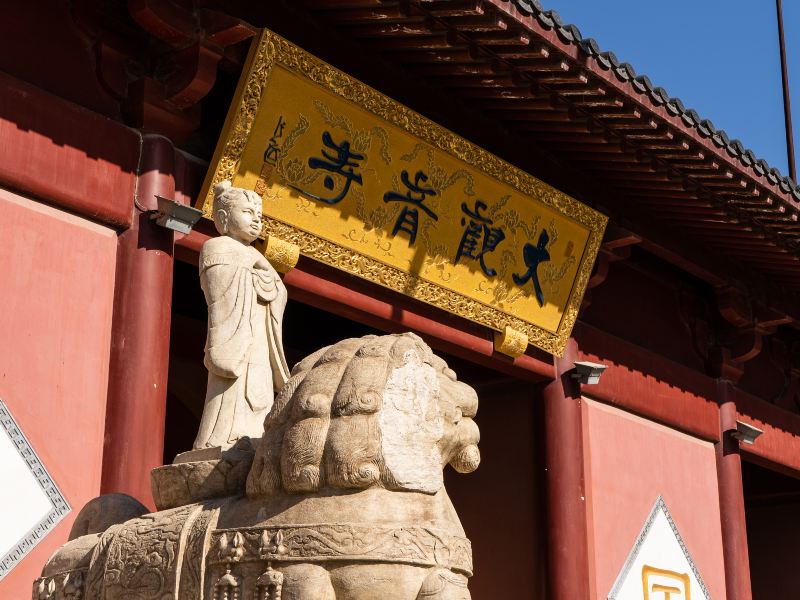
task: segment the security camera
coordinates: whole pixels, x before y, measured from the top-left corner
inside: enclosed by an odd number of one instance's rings
[[[602,364],[585,361],[576,361],[574,364],[574,371],[571,375],[572,379],[576,380],[581,384],[587,384],[591,385],[599,383],[602,373],[606,370],[607,366]]]

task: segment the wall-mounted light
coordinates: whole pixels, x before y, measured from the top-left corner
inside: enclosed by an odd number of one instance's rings
[[[577,361],[573,364],[575,365],[574,370],[571,375],[571,378],[576,380],[582,384],[587,384],[591,385],[599,383],[601,375],[606,370],[607,366],[602,364],[585,361]]]
[[[190,206],[156,195],[158,206],[157,210],[151,218],[156,220],[157,224],[175,231],[186,234],[190,233],[193,227],[199,220],[202,216],[203,212]]]
[[[755,441],[764,431],[750,424],[737,420],[736,423],[736,430],[731,430],[731,436],[745,444],[752,445]]]

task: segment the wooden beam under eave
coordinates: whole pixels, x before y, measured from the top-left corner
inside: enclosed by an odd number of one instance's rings
[[[402,58],[401,51],[407,51],[412,55],[435,50],[465,52],[466,60],[473,60],[468,53],[466,44],[458,45],[453,45],[445,34],[437,34],[433,33],[427,36],[399,37],[394,36],[365,40],[371,50],[396,53],[392,58]],[[435,60],[435,54],[431,53],[430,60]]]
[[[614,170],[613,168],[597,169],[588,168],[587,170],[608,181],[640,181],[648,183],[653,182],[672,182],[676,179],[663,171],[655,171],[650,168],[638,171],[632,170]]]
[[[598,118],[603,124],[612,129],[623,131],[623,135],[630,137],[634,135],[627,132],[640,131],[654,132],[658,130],[658,124],[652,120],[643,121],[639,119],[633,120],[633,117],[621,116],[623,117],[616,116],[609,118],[599,119],[596,114],[592,114],[593,118]]]
[[[446,47],[429,49],[414,45],[416,38],[406,38],[390,39],[376,39],[370,42],[369,46],[391,54],[390,59],[394,62],[402,64],[409,63],[467,63],[484,60],[477,51],[466,47]]]
[[[687,174],[687,178],[688,178],[702,184],[708,181],[716,181],[731,180],[735,177],[731,171],[727,170],[721,172],[717,169],[713,171]],[[675,165],[678,169],[677,165]]]
[[[548,85],[548,87],[553,92],[560,96],[569,97],[592,97],[603,96],[607,93],[605,89],[600,87],[586,85],[581,83],[571,84],[564,83],[560,84]],[[542,82],[544,86],[548,82]]]
[[[365,8],[385,6],[387,0],[303,0],[303,6],[308,10],[314,11],[321,10],[328,10],[346,8]]]
[[[421,7],[427,14],[440,18],[479,16],[485,14],[485,10],[480,0],[440,0],[436,1],[424,0],[420,0],[419,3]]]
[[[435,83],[444,88],[512,88],[518,84],[509,76],[495,75],[489,76],[456,76],[456,75],[437,77]]]
[[[642,163],[635,157],[631,157],[631,162],[624,162],[620,161],[616,162],[587,157],[579,160],[576,162],[584,162],[591,161],[591,164],[582,164],[579,169],[596,174],[613,173],[613,177],[622,177],[626,174],[663,174],[662,170],[650,163]],[[571,161],[576,160],[571,157]]]
[[[605,141],[592,143],[584,140],[576,140],[573,142],[560,141],[549,144],[555,150],[563,155],[568,161],[572,152],[577,154],[584,153],[602,155],[609,155],[622,154],[625,152],[620,145]]]
[[[452,77],[494,77],[495,73],[488,63],[482,63],[470,62],[468,63],[418,63],[406,65],[406,68],[414,73],[427,77],[440,77],[446,79]]]
[[[537,100],[541,99],[541,95],[534,93],[529,86],[522,87],[514,86],[509,86],[505,88],[462,88],[457,91],[458,97],[468,100],[473,99],[479,100],[484,99],[497,100],[504,99],[527,100]]]
[[[704,201],[689,197],[669,196],[661,198],[646,197],[634,194],[630,194],[625,197],[630,198],[637,201],[638,204],[647,207],[651,210],[656,210],[662,207],[668,208],[674,206],[685,206],[690,209],[705,209],[714,206]]]
[[[710,235],[706,238],[716,243],[727,244],[741,242],[745,244],[751,244],[762,245],[770,243],[770,239],[760,232],[747,231],[743,232],[739,231],[735,236],[728,236],[717,233]]]
[[[600,147],[615,144],[607,139],[607,135],[603,132],[588,132],[584,133],[565,131],[537,131],[535,125],[524,122],[519,122],[516,126],[519,130],[531,134],[530,137],[542,142],[552,142],[558,144],[570,144],[581,145],[594,144]],[[615,151],[619,151],[618,145]]]
[[[771,212],[767,209],[762,209],[754,207],[740,209],[751,215],[761,222],[772,227],[780,227],[789,226],[797,223],[798,214],[790,212]]]
[[[361,8],[341,8],[334,5],[328,9],[315,11],[321,13],[319,17],[327,21],[338,24],[366,22],[369,21],[401,21],[412,16],[412,12],[406,8],[405,3],[401,2],[395,5],[388,5],[384,3],[376,6],[368,6]]]
[[[561,72],[565,73],[571,71],[571,66],[565,61],[557,57],[537,56],[511,59],[507,57],[502,57],[515,69],[521,71],[531,71],[535,72],[540,71],[549,72],[547,71]]]
[[[643,190],[648,192],[660,192],[672,190],[695,194],[696,192],[686,185],[681,179],[669,178],[661,181],[655,180],[641,180],[638,178],[630,178],[622,176],[615,178],[618,187],[624,189],[629,187]]]
[[[631,107],[618,98],[609,97],[600,100],[596,99],[586,99],[574,98],[569,100],[572,108],[586,112],[595,118],[602,120],[610,119],[629,120],[634,119],[639,120],[642,114],[637,110]]]
[[[518,31],[504,31],[500,32],[473,32],[467,35],[470,42],[486,46],[521,47],[529,46],[531,42],[531,36],[526,33]]]
[[[543,123],[548,123],[554,126],[563,125],[568,129],[573,124],[583,127],[587,127],[586,121],[575,120],[565,111],[557,109],[551,107],[543,109],[524,109],[511,106],[506,106],[502,102],[492,103],[491,108],[486,105],[481,105],[481,109],[495,117],[511,121],[531,121]]]
[[[515,45],[509,46],[491,46],[490,50],[493,55],[504,60],[542,59],[546,59],[550,57],[550,52],[548,47],[540,44],[531,44],[530,46],[524,47],[520,47]]]
[[[521,113],[513,114],[509,114],[498,112],[496,117],[505,123],[513,124],[516,130],[540,134],[543,136],[552,134],[579,135],[585,138],[597,137],[598,139],[602,139],[602,132],[584,122],[566,121],[561,121],[555,122],[538,120],[535,115]]]
[[[759,246],[748,246],[747,248],[739,247],[738,252],[747,252],[755,255],[766,256],[768,255],[776,257],[784,258],[791,261],[800,266],[800,258],[791,254],[785,247],[776,245],[774,241],[770,240],[766,243]],[[736,244],[731,244],[732,248],[736,248]]]
[[[691,218],[702,222],[706,219],[711,218],[719,219],[728,217],[725,212],[713,207],[709,207],[683,206],[676,204],[670,207],[654,207],[650,209],[661,218],[678,219],[682,219]]]
[[[495,32],[506,31],[508,28],[508,23],[503,19],[495,15],[484,14],[484,15],[446,17],[447,23],[456,29],[460,32]]]
[[[572,152],[568,156],[564,156],[564,159],[572,163],[597,163],[598,165],[609,164],[630,165],[634,166],[643,164],[635,154],[618,151],[614,153],[600,152],[595,152],[590,149],[584,149],[584,150]],[[581,164],[580,169],[587,169],[586,165]]]
[[[765,217],[772,220],[787,220],[790,218],[788,213],[776,210],[773,206],[763,206],[759,203],[739,203],[730,198],[722,197],[719,203],[733,210],[739,211],[746,214],[751,217],[760,218]]]
[[[397,37],[410,37],[417,40],[422,40],[438,35],[446,34],[446,29],[438,25],[430,18],[421,17],[414,19],[407,19],[401,22],[388,23],[380,22],[366,24],[362,23],[340,25],[343,33],[355,38],[364,38],[390,36]]]

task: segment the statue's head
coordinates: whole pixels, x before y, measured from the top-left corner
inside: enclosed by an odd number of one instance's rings
[[[214,221],[217,231],[222,235],[226,235],[246,245],[251,244],[260,234],[262,226],[262,199],[255,191],[232,187],[231,181],[224,181],[214,186],[214,196],[212,208]]]
[[[442,470],[448,463],[460,472],[472,472],[481,461],[478,449],[479,431],[473,420],[478,404],[477,395],[471,387],[457,380],[455,373],[416,335],[407,333],[400,335],[372,336],[345,340],[315,352],[296,365],[289,380],[279,394],[265,421],[265,432],[248,478],[247,492],[250,497],[271,496],[282,492],[307,493],[325,489],[363,489],[373,487],[435,494],[443,485]]]

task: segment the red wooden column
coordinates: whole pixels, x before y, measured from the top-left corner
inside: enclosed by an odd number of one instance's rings
[[[720,379],[719,383],[721,439],[716,445],[720,511],[727,596],[727,600],[751,600],[752,596],[750,577],[741,460],[738,441],[730,435],[730,431],[736,429],[737,412],[735,403],[731,396],[731,383]]]
[[[589,584],[590,576],[583,471],[582,429],[580,385],[568,375],[577,359],[577,344],[571,338],[563,358],[555,358],[555,379],[543,389],[544,410],[547,517],[548,565],[547,597],[553,600],[583,600],[589,598]]]
[[[156,207],[156,193],[171,199],[175,194],[174,171],[175,152],[170,140],[160,136],[145,136],[142,143],[139,174],[136,188],[133,225],[120,236],[118,246],[109,382],[101,489],[102,493],[125,492],[152,507],[149,472],[152,468],[162,464],[166,400],[173,265],[173,232],[152,222],[148,211]]]

